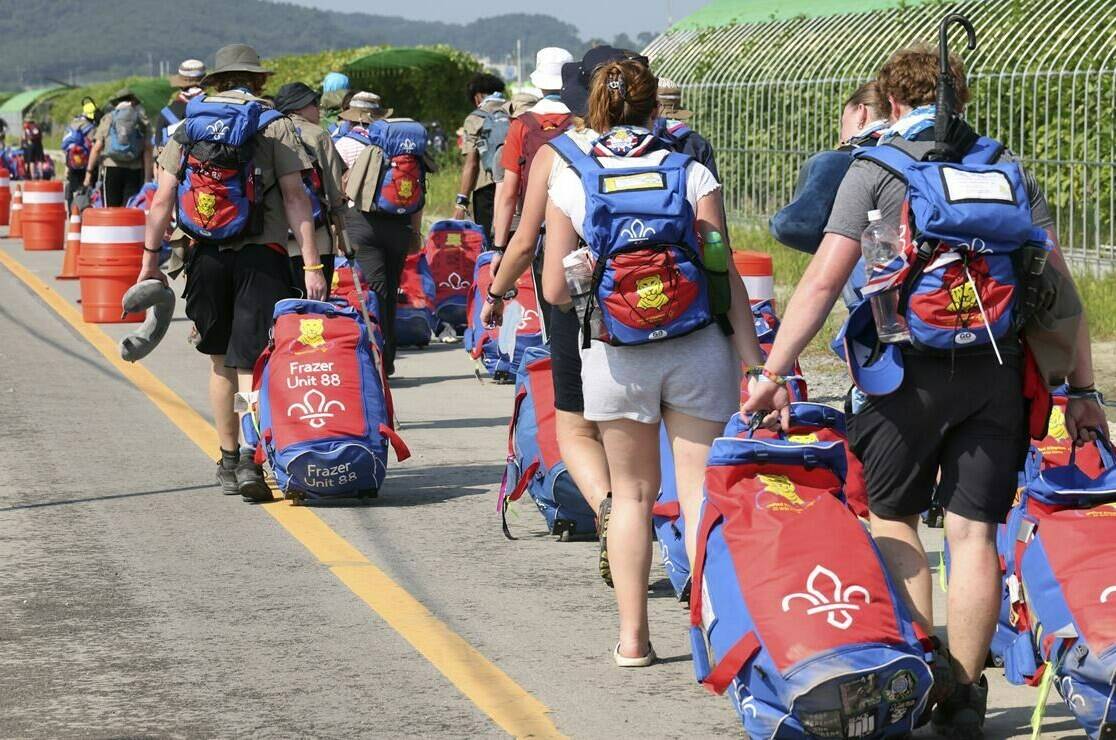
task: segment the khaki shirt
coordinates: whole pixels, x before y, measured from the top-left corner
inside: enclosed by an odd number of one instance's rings
[[[110,111],[102,117],[94,134],[94,141],[102,144],[102,152],[99,162],[99,166],[112,167],[120,167],[130,169],[142,169],[144,162],[142,152],[134,161],[118,161],[106,155],[111,124],[112,112]],[[150,140],[151,123],[142,105],[132,104],[138,107],[140,132],[146,147]]]
[[[290,114],[290,118],[305,147],[320,169],[327,203],[323,203],[323,208],[335,215],[343,214],[347,210],[345,195],[341,187],[344,164],[329,135],[323,128],[295,114]],[[315,236],[319,254],[326,255],[333,253],[333,242],[328,222],[316,229]],[[292,257],[302,255],[297,242],[293,237],[288,240],[288,252]]]
[[[288,242],[289,230],[281,192],[278,182],[279,177],[311,168],[312,164],[296,133],[294,124],[289,118],[284,117],[273,122],[257,135],[254,156],[255,167],[261,171],[257,187],[262,188],[263,230],[259,235],[221,244],[221,249],[237,249],[247,244],[269,244],[284,245]],[[158,160],[160,166],[172,172],[179,172],[182,154],[182,145],[173,137],[160,154]],[[225,97],[247,99],[254,99],[246,93],[234,90],[219,94]]]
[[[480,133],[486,119],[474,112],[468,115],[463,123],[464,135],[461,148],[463,155],[467,155],[477,150],[480,143]],[[484,169],[478,159],[478,174],[474,187],[474,191],[493,184],[494,182],[489,172]],[[507,101],[502,99],[486,99],[480,107],[486,111],[493,112],[502,109],[507,110]]]

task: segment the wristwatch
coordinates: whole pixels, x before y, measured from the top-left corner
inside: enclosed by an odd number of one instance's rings
[[[505,301],[513,299],[518,295],[518,287],[513,287],[512,289],[502,295],[495,295],[490,290],[486,292],[486,302],[489,304],[494,304],[498,301]]]
[[[457,206],[464,207],[468,207],[470,200],[468,195],[461,193],[456,194],[455,203]]]

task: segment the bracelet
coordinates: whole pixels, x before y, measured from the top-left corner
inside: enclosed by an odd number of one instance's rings
[[[1089,393],[1095,391],[1096,389],[1095,383],[1091,383],[1086,386],[1076,387],[1078,386],[1068,385],[1067,388],[1068,394],[1071,396],[1075,394]]]
[[[754,377],[758,380],[770,382],[780,386],[784,386],[788,383],[789,376],[779,375],[762,366],[747,366],[744,373],[749,376]]]
[[[492,252],[499,255],[503,255],[506,251],[507,247],[505,246],[492,246],[488,251]]]
[[[1071,388],[1067,395],[1068,399],[1073,400],[1092,400],[1102,406],[1108,406],[1102,393],[1094,388],[1090,390],[1073,389]]]
[[[493,294],[490,287],[486,292],[488,298],[495,300],[511,300],[518,296],[518,287],[514,287],[504,294]]]
[[[321,271],[325,268],[323,263],[319,263],[314,265],[303,265],[303,272],[314,272]]]
[[[470,201],[469,196],[459,192],[456,196],[455,201],[456,205],[464,207],[468,205]]]
[[[143,248],[145,252],[159,254],[157,253],[161,253],[161,248],[153,249],[148,248],[145,244]]]

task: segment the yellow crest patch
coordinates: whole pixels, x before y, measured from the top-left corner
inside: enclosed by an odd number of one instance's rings
[[[300,334],[298,341],[302,344],[308,347],[315,348],[319,347],[325,343],[324,332],[324,320],[319,318],[317,319],[300,319]]]
[[[976,294],[971,282],[965,282],[950,289],[951,300],[949,310],[955,313],[967,313],[977,308]]]
[[[215,194],[202,192],[197,194],[196,203],[197,212],[201,215],[207,218],[211,218],[215,215],[216,207],[216,198]]]
[[[458,233],[451,233],[446,235],[445,244],[448,246],[461,246],[462,242],[462,235]]]
[[[798,495],[796,486],[787,476],[779,475],[765,475],[761,474],[756,477],[764,486],[766,491],[782,499],[792,506],[797,507],[805,506],[805,501]]]
[[[1063,441],[1069,439],[1069,434],[1066,426],[1066,422],[1064,410],[1055,404],[1052,409],[1049,422],[1048,434],[1058,440]]]
[[[637,307],[643,309],[659,309],[669,301],[669,297],[664,294],[664,286],[660,275],[656,274],[636,280],[636,287],[639,298]]]
[[[816,443],[819,441],[816,433],[808,433],[810,434],[791,435],[787,435],[788,441],[800,444],[807,444]]]
[[[398,182],[398,186],[397,191],[400,197],[404,199],[409,199],[413,196],[415,184],[413,180],[405,179]]]

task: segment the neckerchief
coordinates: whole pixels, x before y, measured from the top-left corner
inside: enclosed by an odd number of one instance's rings
[[[931,104],[917,107],[894,124],[885,130],[881,138],[884,141],[898,136],[908,140],[914,140],[917,135],[929,128],[933,127],[936,114],[936,105]]]
[[[642,156],[659,147],[659,140],[650,131],[645,128],[633,126],[617,126],[595,140],[592,146],[592,154],[599,156],[606,156],[632,158]]]
[[[855,144],[867,142],[870,139],[879,139],[890,126],[889,120],[884,119],[880,119],[867,123],[863,128],[859,130],[850,137],[845,144]]]

